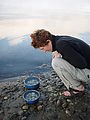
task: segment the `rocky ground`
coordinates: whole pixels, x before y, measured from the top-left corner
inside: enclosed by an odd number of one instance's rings
[[[37,74],[31,74],[40,78],[40,86],[38,90],[39,91],[41,96],[39,102],[35,105],[29,105],[24,101],[23,96],[23,95],[26,90],[25,86],[24,85],[24,81],[26,78],[26,76],[22,76],[14,79],[16,79],[17,80],[2,82],[0,84],[0,120],[90,120],[90,85],[85,84],[86,89],[85,93],[86,94],[81,97],[77,97],[69,99],[70,98],[64,98],[60,93],[66,89],[57,75],[50,67],[50,71]]]

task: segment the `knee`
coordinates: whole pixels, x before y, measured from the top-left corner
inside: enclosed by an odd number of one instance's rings
[[[56,59],[58,58],[53,58],[52,61],[52,67],[54,67],[56,63]]]
[[[52,67],[54,68],[58,66],[61,62],[60,63],[61,59],[62,58],[53,58],[52,61]]]

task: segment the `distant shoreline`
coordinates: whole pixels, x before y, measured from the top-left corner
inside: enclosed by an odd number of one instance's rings
[[[47,64],[43,64],[40,66],[38,66],[33,69],[32,68],[32,72],[31,70],[23,72],[23,73],[18,72],[18,73],[9,74],[6,76],[7,75],[0,76],[0,83],[3,82],[10,81],[14,81],[20,78],[21,77],[25,76],[29,76],[33,74],[37,74],[46,72],[50,70],[51,69],[53,68],[49,65]]]

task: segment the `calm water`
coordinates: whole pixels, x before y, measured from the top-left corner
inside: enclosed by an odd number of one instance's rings
[[[16,76],[20,75],[20,74],[24,75],[23,74],[34,71],[35,73],[35,69],[38,65],[39,66],[43,64],[50,64],[51,59],[51,55],[52,54],[48,53],[45,54],[40,51],[41,50],[36,50],[30,46],[31,39],[30,39],[29,35],[25,35],[22,39],[23,39],[22,42],[16,45],[12,46],[8,43],[8,39],[7,38],[3,39],[0,40],[0,79]]]

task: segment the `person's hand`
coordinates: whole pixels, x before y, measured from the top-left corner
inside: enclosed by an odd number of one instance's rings
[[[62,55],[56,51],[52,53],[52,58],[58,57],[56,58],[61,57],[62,57]]]

